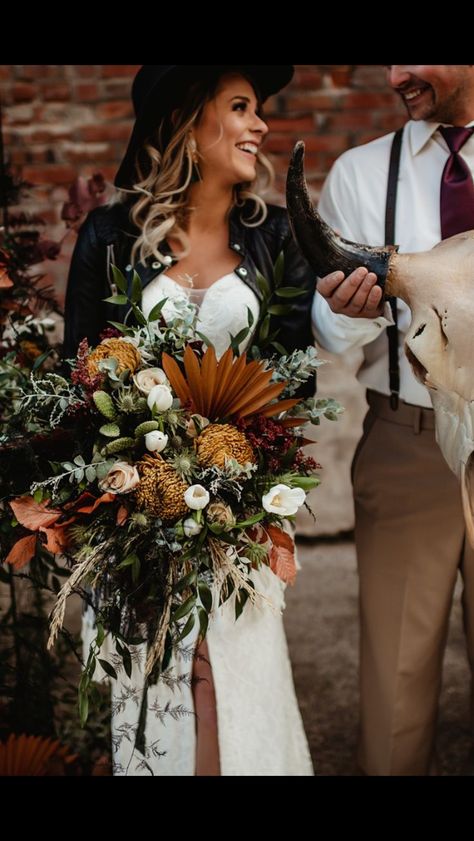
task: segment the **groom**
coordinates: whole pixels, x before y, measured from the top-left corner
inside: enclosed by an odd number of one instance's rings
[[[415,379],[403,351],[403,342],[410,323],[409,309],[401,301],[395,306],[396,327],[391,326],[391,344],[387,340],[387,327],[395,323],[374,275],[362,267],[346,278],[339,271],[319,280],[313,315],[317,340],[324,348],[339,353],[359,346],[365,354],[358,376],[366,390],[369,407],[352,468],[357,529],[355,532],[360,577],[361,660],[360,671],[361,710],[358,764],[365,775],[424,775],[436,772],[435,733],[441,684],[442,664],[454,587],[459,569],[463,578],[464,625],[471,669],[474,667],[474,553],[466,543],[458,482],[447,467],[435,442],[433,411],[427,389]],[[319,212],[346,239],[378,246],[392,236],[402,252],[428,250],[441,239],[474,227],[474,67],[469,65],[386,65],[387,81],[401,98],[410,118],[403,131],[398,173],[393,133],[345,153],[336,163],[328,177],[321,198]],[[389,163],[392,154],[391,190],[387,191]],[[383,222],[394,214],[394,231]]]

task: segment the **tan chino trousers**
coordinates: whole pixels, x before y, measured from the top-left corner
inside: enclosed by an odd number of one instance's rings
[[[361,770],[367,775],[426,775],[433,767],[436,723],[442,674],[442,665],[454,588],[459,567],[464,579],[463,607],[469,660],[474,673],[474,553],[464,540],[464,525],[458,481],[447,466],[435,441],[434,412],[400,402],[399,412],[392,412],[387,397],[368,391],[369,410],[364,423],[364,433],[353,460],[353,478],[356,520],[356,543],[360,581],[360,681],[361,703],[358,762]]]

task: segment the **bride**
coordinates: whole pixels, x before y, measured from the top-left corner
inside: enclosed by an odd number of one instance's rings
[[[261,115],[261,103],[290,81],[294,69],[288,65],[144,65],[136,76],[132,92],[136,120],[127,150],[115,180],[121,199],[91,212],[81,230],[71,264],[66,301],[65,356],[72,357],[83,337],[96,344],[109,319],[122,322],[128,316],[104,301],[113,286],[110,268],[115,263],[129,277],[133,264],[143,283],[143,309],[146,315],[165,297],[164,317],[177,299],[188,298],[199,307],[199,330],[210,339],[219,357],[248,322],[248,313],[258,320],[262,296],[257,273],[272,283],[273,265],[282,250],[285,255],[283,286],[299,286],[304,293],[292,301],[291,316],[274,315],[271,326],[288,352],[313,344],[310,316],[315,277],[293,241],[285,209],[266,205],[256,192],[259,172],[271,176],[271,167],[259,148],[269,130]],[[200,645],[189,636],[158,683],[149,687],[146,698],[145,746],[135,744],[143,698],[145,643],[132,648],[133,669],[129,678],[103,643],[103,655],[118,668],[118,680],[112,679],[112,733],[114,774],[123,775],[312,775],[313,769],[295,693],[283,624],[284,583],[266,566],[253,574],[254,586],[267,597],[265,603],[247,604],[237,622],[232,597],[211,614],[207,637]],[[93,618],[86,612],[83,629],[85,645],[93,632]],[[315,383],[305,383],[308,395]]]

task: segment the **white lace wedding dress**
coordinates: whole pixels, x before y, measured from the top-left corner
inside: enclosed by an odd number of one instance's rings
[[[270,603],[246,604],[241,616],[235,621],[234,596],[211,614],[207,640],[216,695],[221,775],[313,775],[313,768],[295,693],[282,617],[285,585],[266,566],[252,574],[256,589],[265,595]],[[190,683],[197,630],[185,639],[182,648],[158,683],[148,688],[144,755],[134,747],[143,690],[143,673],[146,645],[132,647],[132,673],[129,679],[124,672],[121,659],[106,638],[101,655],[110,661],[118,673],[118,680],[112,680],[112,734],[114,775],[194,775],[196,739],[192,689]],[[255,295],[234,272],[222,278],[205,291],[191,290],[191,299],[199,304],[199,329],[213,342],[217,355],[221,356],[229,344],[229,334],[236,335],[248,322],[247,306],[258,318],[258,301]],[[147,315],[157,302],[167,296],[163,312],[165,317],[173,312],[173,300],[190,292],[162,273],[145,288],[142,307]],[[90,613],[85,613],[83,628],[86,655],[93,630]]]

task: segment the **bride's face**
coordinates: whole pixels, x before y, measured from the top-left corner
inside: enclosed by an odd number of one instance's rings
[[[254,181],[256,175],[257,153],[269,128],[259,115],[259,104],[254,90],[249,82],[242,76],[235,74],[227,74],[221,78],[214,98],[205,105],[198,124],[194,127],[193,134],[197,145],[199,170],[204,181],[212,179],[226,186],[233,186],[238,183]]]

